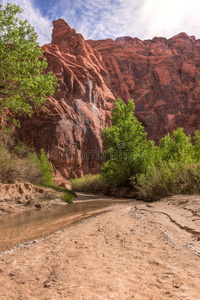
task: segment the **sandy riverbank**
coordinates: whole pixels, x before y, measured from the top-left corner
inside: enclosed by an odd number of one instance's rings
[[[113,299],[117,300],[130,299],[147,300],[177,299],[198,300],[200,293],[200,197],[194,196],[175,196],[157,203],[149,204],[117,205],[113,210],[50,236],[41,239],[32,244],[25,245],[6,252],[0,255],[0,280],[1,284],[0,295],[0,300],[21,299],[25,300],[36,299],[81,299]]]
[[[62,192],[57,192],[49,188],[44,188],[35,186],[29,183],[25,183],[5,184],[0,183],[0,216],[7,214],[18,212],[26,211],[48,207],[54,205],[67,204],[60,199]]]

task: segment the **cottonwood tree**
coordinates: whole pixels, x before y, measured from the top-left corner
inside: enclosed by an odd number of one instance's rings
[[[53,94],[57,85],[57,79],[53,73],[44,71],[47,67],[47,63],[43,56],[43,52],[37,41],[37,34],[27,20],[22,20],[17,16],[24,11],[18,5],[9,3],[4,7],[0,4],[0,113],[3,114],[6,110],[10,110],[13,113],[18,115],[25,114],[32,115],[34,110],[42,107],[46,100],[46,97]]]
[[[101,174],[103,181],[110,182],[119,185],[123,185],[128,184],[131,177],[144,172],[149,164],[152,157],[149,154],[155,146],[153,141],[148,141],[147,143],[146,133],[142,124],[138,121],[134,115],[135,106],[133,99],[126,105],[121,99],[117,99],[115,103],[115,108],[112,112],[112,118],[111,116],[112,126],[106,126],[102,133],[102,138],[106,149],[104,152],[104,156],[107,161],[103,165],[101,169]]]

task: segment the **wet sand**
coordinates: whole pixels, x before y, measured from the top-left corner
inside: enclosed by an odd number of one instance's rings
[[[128,205],[118,204],[113,210],[46,237],[36,240],[32,243],[27,243],[0,254],[0,300],[21,299],[25,300],[36,299],[95,299],[136,299],[141,300],[180,299],[195,300],[200,299],[200,196],[175,196],[155,203],[147,204],[134,202]]]

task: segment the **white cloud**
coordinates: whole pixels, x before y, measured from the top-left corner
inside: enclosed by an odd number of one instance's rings
[[[20,18],[23,19],[28,19],[29,23],[33,26],[34,26],[35,30],[38,34],[38,41],[40,45],[44,45],[46,43],[50,43],[51,39],[52,26],[51,22],[48,18],[44,18],[41,14],[39,10],[35,7],[34,6],[31,0],[3,0],[2,3],[4,5],[9,2],[10,3],[14,3],[20,5],[20,7],[24,10],[23,14],[20,14]]]
[[[199,20],[200,6],[200,0],[87,0],[84,4],[82,0],[75,0],[72,5],[71,1],[64,1],[60,0],[60,3],[67,3],[65,11],[63,8],[62,18],[69,22],[70,26],[75,27],[77,31],[82,33],[86,39],[89,38],[96,39],[112,37],[111,38],[128,35],[142,39],[152,38],[155,36],[164,36],[169,38],[183,31],[191,35],[195,35],[198,39],[200,36],[200,24]],[[83,13],[78,20],[75,15],[75,14],[77,7]]]
[[[190,35],[194,35],[200,39],[200,24],[199,20],[200,4],[200,0],[57,0],[53,6],[49,5],[46,10],[46,17],[42,16],[41,12],[34,5],[34,0],[0,0],[4,4],[8,2],[19,4],[24,10],[24,15],[35,28],[38,33],[40,45],[51,42],[52,20],[60,18],[65,19],[67,23],[81,33],[87,39],[96,39],[115,38],[121,36],[127,36],[137,37],[141,39],[150,39],[156,36],[164,36],[168,38],[181,32],[185,32]]]
[[[139,14],[142,1],[136,0],[93,0],[88,0],[84,2],[84,4],[82,0],[77,0],[72,3],[72,1],[65,1],[65,10],[63,6],[62,18],[68,22],[70,26],[75,27],[77,31],[82,33],[87,40],[89,38],[94,39],[109,38],[107,37],[115,38],[122,35],[132,35],[136,36],[143,26],[139,22]],[[76,17],[77,10],[79,10],[79,18]],[[63,3],[63,0],[58,3]]]
[[[141,12],[141,22],[146,25],[145,32],[146,37],[150,38],[156,35],[159,36],[171,37],[181,32],[185,32],[190,35],[194,35],[199,38],[200,36],[200,25],[199,18],[200,8],[200,4],[199,0],[145,0]]]

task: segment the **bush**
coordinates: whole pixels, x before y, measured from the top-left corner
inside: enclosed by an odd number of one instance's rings
[[[19,169],[17,160],[15,158],[13,155],[12,156],[1,142],[0,144],[0,180],[3,182],[11,182],[15,181],[15,178],[18,178],[20,173],[19,173],[18,169]]]
[[[148,172],[139,175],[136,182],[134,181],[132,182],[133,186],[137,188],[138,192],[137,193],[138,198],[149,201],[153,201],[172,194],[200,194],[200,163],[196,164],[182,164],[175,162],[170,162],[169,164],[165,164],[165,166],[158,168],[159,167],[150,168]]]
[[[68,203],[73,203],[73,201],[77,196],[75,192],[71,190],[69,190],[66,188],[58,186],[52,185],[48,186],[48,187],[55,191],[59,193],[63,193],[62,194],[60,198],[64,201]]]
[[[13,150],[9,150],[7,146],[0,141],[0,181],[4,183],[9,183],[17,181],[27,181],[35,184],[48,185],[52,183],[52,176],[53,172],[52,171],[51,166],[43,149],[38,157],[35,153],[28,153],[27,147],[23,146],[21,149],[18,145],[17,152],[14,147]],[[24,149],[26,149],[26,156],[21,158],[21,153],[24,153]],[[20,153],[20,155],[17,154]]]
[[[112,126],[105,128],[102,135],[106,150],[104,154],[108,160],[103,165],[101,169],[101,174],[103,181],[119,186],[122,185],[130,185],[137,191],[137,195],[140,199],[153,200],[175,193],[180,193],[189,194],[200,193],[200,131],[194,132],[194,145],[192,144],[190,135],[187,136],[181,127],[173,131],[172,135],[168,134],[159,141],[159,145],[156,147],[153,141],[147,141],[144,129],[134,116],[134,104],[132,99],[127,106],[121,99],[117,99],[115,107],[112,113]]]
[[[173,133],[171,136],[169,133],[162,138],[159,143],[160,153],[161,160],[166,162],[173,161],[192,162],[193,160],[192,156],[193,152],[192,150],[193,148],[190,135],[186,136],[186,135],[183,130],[183,128],[178,128],[177,130],[173,131]]]
[[[42,178],[40,179],[42,182],[42,184],[49,185],[53,184],[52,183],[53,173],[52,168],[50,162],[49,162],[44,150],[42,148],[41,151],[40,155],[38,155],[35,153],[29,153],[27,160],[31,162],[31,164],[36,165],[38,169],[38,172],[39,170],[41,175],[42,173]]]
[[[70,190],[69,192],[65,192],[61,197],[62,200],[70,204],[74,202],[73,201],[75,197],[73,193],[70,193]]]
[[[141,174],[137,174],[136,179],[132,176],[131,181],[134,188],[136,187],[138,191],[138,197],[147,200],[153,200],[158,199],[164,196],[168,196],[172,194],[200,194],[200,160],[198,138],[198,131],[195,132],[195,144],[192,145],[190,135],[186,136],[182,128],[176,129],[171,136],[169,132],[165,137],[161,139],[157,150],[159,154],[159,159],[155,160],[153,164],[149,166],[147,171]]]
[[[81,192],[96,193],[103,193],[107,190],[108,186],[108,184],[104,183],[101,179],[100,175],[99,174],[93,175],[89,174],[84,177],[73,179],[71,180],[72,188],[73,190]]]

